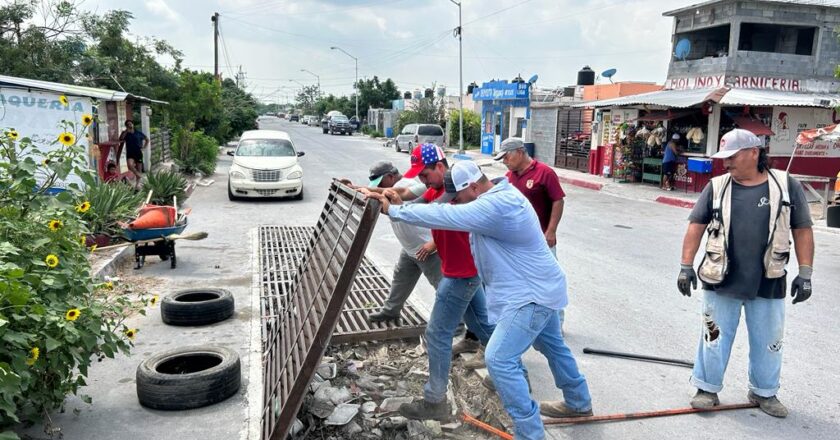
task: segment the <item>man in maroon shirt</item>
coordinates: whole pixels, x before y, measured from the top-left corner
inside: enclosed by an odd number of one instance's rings
[[[563,212],[565,194],[553,169],[545,164],[533,159],[528,155],[523,142],[520,138],[512,137],[503,141],[499,149],[499,153],[493,158],[497,161],[501,160],[509,170],[506,176],[512,185],[519,189],[531,203],[538,217],[548,245],[556,255],[556,231]],[[560,310],[561,331],[563,327],[565,308]]]

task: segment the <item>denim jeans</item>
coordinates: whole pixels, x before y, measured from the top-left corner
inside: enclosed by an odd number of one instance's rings
[[[566,345],[560,331],[559,311],[532,303],[504,314],[498,321],[485,353],[485,360],[501,401],[514,422],[515,438],[527,440],[544,438],[544,428],[540,416],[538,403],[531,398],[527,382],[521,368],[521,356],[532,346],[546,357],[554,379],[555,386],[562,390],[565,402],[568,407],[578,411],[589,411],[592,407],[590,394],[585,377],[580,373],[571,351]]]
[[[441,259],[437,253],[428,256],[425,261],[421,261],[402,250],[394,270],[389,295],[381,312],[391,316],[395,316],[399,315],[402,308],[414,289],[422,273],[433,287],[437,288],[442,276],[441,269]]]
[[[744,310],[749,342],[749,388],[754,394],[764,397],[775,397],[780,385],[780,375],[782,360],[782,345],[784,329],[784,299],[773,299],[757,298],[750,300],[737,299],[717,294],[713,291],[704,291],[702,332],[691,380],[692,385],[707,392],[717,393],[722,390],[723,379],[740,319],[742,306]]]
[[[439,403],[445,401],[452,357],[452,340],[457,327],[463,319],[469,329],[478,337],[482,344],[487,344],[493,331],[493,326],[488,323],[485,293],[479,277],[463,278],[452,278],[444,276],[439,283],[431,316],[425,333],[428,351],[430,377],[424,388],[424,400],[433,403]]]

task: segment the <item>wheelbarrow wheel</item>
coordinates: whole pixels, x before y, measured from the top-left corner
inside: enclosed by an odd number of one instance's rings
[[[181,290],[167,296],[163,300],[161,304],[161,316],[164,323],[176,326],[198,326],[211,324],[226,320],[234,314],[234,299],[230,291],[225,289],[207,288],[197,288]]]

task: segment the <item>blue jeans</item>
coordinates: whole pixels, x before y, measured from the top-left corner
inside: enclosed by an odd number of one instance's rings
[[[430,377],[424,388],[424,400],[433,403],[439,403],[445,401],[452,357],[452,339],[457,328],[463,318],[468,329],[478,337],[482,344],[487,344],[495,328],[488,322],[485,293],[479,277],[463,278],[452,278],[444,276],[438,285],[434,306],[425,333],[428,351]]]
[[[559,311],[533,303],[505,313],[499,320],[486,349],[485,360],[501,401],[514,422],[515,438],[526,440],[544,438],[544,428],[540,416],[538,403],[531,398],[527,382],[521,369],[521,356],[531,345],[546,357],[557,388],[561,389],[567,406],[577,411],[588,411],[592,408],[591,398],[585,377],[580,373],[571,351],[566,345],[560,331]]]
[[[773,299],[757,298],[750,300],[737,299],[717,294],[713,291],[704,291],[702,332],[691,380],[692,385],[707,392],[717,393],[722,390],[723,379],[740,319],[741,310],[743,306],[749,341],[749,388],[755,394],[762,397],[771,397],[777,394],[780,384],[780,375],[782,360],[782,345],[784,329],[784,299]]]

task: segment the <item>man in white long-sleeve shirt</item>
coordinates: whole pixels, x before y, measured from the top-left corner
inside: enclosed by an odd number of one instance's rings
[[[384,212],[394,220],[431,228],[470,232],[470,245],[480,277],[485,284],[489,319],[496,327],[488,343],[485,356],[487,366],[502,402],[514,422],[516,439],[544,439],[544,430],[540,414],[551,417],[575,417],[592,415],[592,405],[588,386],[560,332],[559,312],[567,305],[565,274],[547,245],[534,209],[525,197],[504,178],[489,181],[472,161],[463,161],[455,164],[445,177],[446,192],[454,199],[455,204],[400,205],[400,199],[387,192],[379,197]],[[529,394],[529,388],[521,366],[521,356],[532,345],[547,358],[557,387],[563,391],[565,401],[536,403]]]

